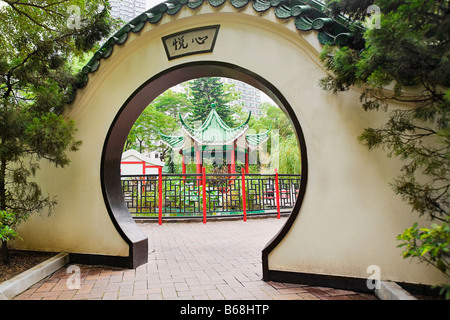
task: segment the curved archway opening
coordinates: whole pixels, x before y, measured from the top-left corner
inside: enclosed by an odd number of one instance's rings
[[[300,149],[302,174],[299,191],[295,205],[289,217],[283,227],[267,245],[262,252],[263,258],[263,279],[268,271],[267,256],[284,237],[291,227],[299,212],[307,184],[307,174],[308,170],[306,148],[303,133],[298,120],[288,101],[284,98],[280,91],[267,80],[252,72],[235,65],[221,62],[200,61],[179,65],[166,70],[150,79],[134,92],[122,107],[116,116],[111,126],[104,144],[101,168],[101,180],[105,203],[112,220],[127,241],[130,247],[130,258],[134,260],[135,265],[147,258],[148,246],[134,241],[132,228],[127,227],[134,223],[124,199],[121,182],[120,169],[123,147],[130,131],[136,120],[148,105],[161,94],[177,84],[190,80],[203,77],[221,77],[234,79],[246,83],[263,92],[275,102],[287,115],[295,131]]]
[[[257,216],[285,216],[290,214],[297,198],[301,176],[301,163],[300,150],[295,132],[286,114],[265,94],[246,83],[233,79],[221,77],[203,77],[181,83],[169,89],[152,101],[135,122],[124,145],[121,166],[123,194],[131,215],[139,221],[181,221],[190,220],[245,219]],[[205,183],[198,183],[203,177],[203,168]],[[161,176],[157,173],[161,168]],[[275,185],[279,186],[277,193]]]

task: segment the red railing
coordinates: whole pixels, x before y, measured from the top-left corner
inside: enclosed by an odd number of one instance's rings
[[[179,218],[202,218],[204,224],[210,218],[242,215],[243,220],[247,221],[248,215],[276,214],[279,219],[282,213],[289,212],[293,207],[297,198],[300,184],[300,175],[291,175],[279,174],[276,170],[274,175],[264,174],[246,174],[244,167],[241,174],[207,174],[203,168],[202,174],[163,174],[160,168],[158,175],[122,176],[122,186],[125,201],[132,215],[137,218],[144,219],[157,219],[160,225],[164,219]]]

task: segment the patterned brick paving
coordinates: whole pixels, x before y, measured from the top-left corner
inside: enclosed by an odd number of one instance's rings
[[[284,224],[285,219],[250,219],[246,222],[238,221],[231,221],[199,223],[165,223],[161,226],[153,223],[139,224],[143,231],[149,236],[149,262],[134,270],[97,266],[80,265],[81,275],[81,286],[77,289],[68,289],[67,280],[71,274],[66,274],[67,268],[61,269],[16,297],[16,300],[234,300],[376,300],[373,295],[329,288],[286,283],[262,282],[261,251],[266,244]]]

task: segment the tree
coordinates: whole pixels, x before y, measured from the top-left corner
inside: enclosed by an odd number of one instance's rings
[[[216,106],[216,110],[224,122],[228,125],[232,127],[235,125],[230,108],[229,103],[236,99],[236,94],[228,90],[225,85],[219,78],[212,78],[201,78],[193,80],[189,83],[190,99],[192,103],[193,107],[191,112],[191,116],[189,120],[192,124],[196,122],[201,123],[205,120],[211,111],[211,106],[214,102]]]
[[[279,144],[277,150],[272,149],[270,166],[271,172],[274,172],[274,169],[278,169],[278,172],[284,174],[301,174],[301,158],[300,151],[296,135],[291,135],[284,139],[279,139]]]
[[[167,147],[159,145],[159,132],[165,132],[169,130],[172,131],[176,129],[177,123],[174,118],[157,110],[155,104],[150,104],[142,113],[136,121],[129,133],[125,147],[125,150],[134,149],[141,153],[159,150],[163,155],[161,158],[164,159],[164,154],[167,152]]]
[[[279,173],[288,174],[301,174],[301,159],[300,150],[295,132],[291,123],[287,116],[280,108],[269,103],[263,103],[261,106],[262,112],[262,116],[257,119],[252,118],[249,123],[250,131],[255,133],[264,132],[271,128],[271,137],[267,142],[267,147],[268,161],[270,161],[270,173],[276,168]],[[277,146],[272,146],[272,141],[278,141]]]
[[[134,149],[140,152],[149,152],[158,150],[161,154],[161,159],[165,160],[167,152],[170,150],[167,146],[160,143],[159,132],[171,135],[173,131],[178,129],[179,113],[185,113],[193,107],[184,93],[174,91],[169,89],[155,99],[143,112],[136,121],[129,134],[127,140],[124,150]],[[173,162],[171,158],[169,160]]]
[[[282,138],[287,138],[292,135],[295,135],[295,132],[289,119],[286,115],[280,108],[269,103],[265,102],[260,107],[262,111],[262,116],[259,118],[251,118],[249,125],[250,129],[256,130],[257,132],[260,130],[265,131],[271,128],[278,131]]]
[[[166,115],[171,116],[174,120],[179,121],[179,114],[185,114],[189,112],[192,108],[192,103],[187,97],[185,93],[179,92],[174,92],[173,90],[169,89],[155,99],[152,104],[158,111],[163,113]]]
[[[70,161],[67,152],[77,151],[81,143],[73,137],[76,130],[74,122],[63,116],[64,107],[72,100],[80,82],[80,76],[72,71],[68,61],[91,50],[99,40],[109,34],[111,22],[107,0],[82,1],[78,0],[68,2],[55,0],[39,1],[12,1],[6,0],[0,8],[0,97],[0,225],[3,260],[9,262],[7,242],[17,236],[16,227],[28,218],[31,214],[52,208],[56,203],[56,199],[49,195],[45,195],[38,184],[32,181],[40,166],[41,161],[47,161],[58,167],[65,167]]]
[[[320,58],[331,74],[319,83],[326,90],[336,93],[348,90],[352,86],[360,86],[363,90],[360,99],[364,110],[389,112],[389,117],[386,123],[378,128],[366,128],[358,139],[369,149],[380,148],[387,151],[388,155],[400,158],[404,164],[399,175],[391,184],[394,191],[410,204],[413,211],[430,218],[433,222],[432,228],[417,228],[416,224],[397,237],[405,248],[404,257],[417,257],[432,264],[446,276],[450,277],[449,243],[450,133],[449,123],[450,97],[450,9],[449,1],[441,0],[432,1],[422,0],[376,0],[359,2],[347,0],[329,0],[328,3],[335,14],[342,13],[348,16],[355,32],[355,38],[349,45],[340,48],[332,47],[325,47]],[[363,28],[368,5],[376,5],[381,9],[381,19],[380,28]],[[390,100],[409,105],[410,107],[392,110],[389,105]],[[389,94],[384,89],[390,85],[394,91]]]

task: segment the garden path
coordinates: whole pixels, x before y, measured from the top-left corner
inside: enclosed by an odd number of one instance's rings
[[[81,286],[77,289],[70,289],[67,285],[67,280],[71,274],[67,274],[67,267],[61,269],[14,298],[20,300],[75,300],[86,299],[109,300],[266,300],[375,300],[375,296],[368,294],[330,288],[285,283],[267,282],[262,281],[261,251],[268,242],[284,224],[286,219],[267,218],[263,219],[250,219],[246,222],[240,221],[209,221],[205,224],[199,223],[139,223],[140,228],[149,236],[149,262],[135,269],[125,269],[102,266],[94,266],[80,265],[81,275]]]

